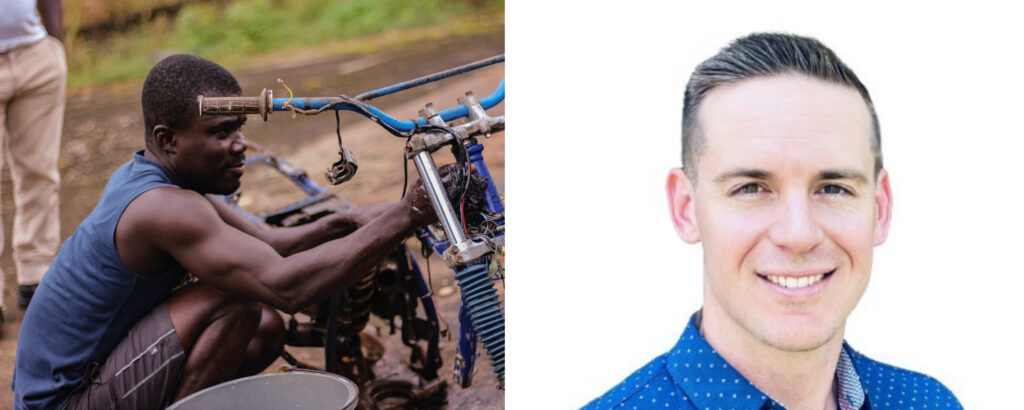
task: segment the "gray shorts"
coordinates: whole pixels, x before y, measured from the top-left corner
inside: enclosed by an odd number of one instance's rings
[[[166,303],[158,306],[138,322],[114,349],[103,364],[94,363],[87,367],[84,383],[73,393],[65,404],[63,409],[98,409],[102,408],[149,409],[163,408],[169,405],[175,394],[187,356],[184,351],[171,321]]]

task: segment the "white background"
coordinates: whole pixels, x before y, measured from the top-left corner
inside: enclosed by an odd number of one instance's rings
[[[888,241],[876,250],[874,271],[867,292],[847,323],[847,341],[869,357],[939,378],[970,410],[1018,406],[1024,349],[1021,339],[1024,311],[1021,171],[1024,167],[1024,13],[974,2],[971,7],[835,5],[704,2],[689,4],[636,1],[558,3],[513,1],[507,4],[508,95],[507,112],[511,132],[507,142],[508,274],[508,408],[577,408],[597,396],[674,344],[690,314],[701,305],[701,251],[678,240],[670,224],[663,186],[667,170],[678,165],[683,86],[694,66],[735,38],[754,31],[782,31],[818,37],[852,67],[871,92],[880,118],[884,162],[892,177],[894,216]]]

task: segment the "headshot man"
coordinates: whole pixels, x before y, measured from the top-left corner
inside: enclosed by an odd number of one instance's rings
[[[588,409],[624,408],[729,409],[962,409],[954,394],[934,378],[869,359],[845,341],[845,322],[866,289],[872,269],[873,248],[886,241],[892,213],[892,192],[888,173],[883,166],[879,124],[868,89],[831,49],[812,38],[776,33],[757,33],[738,39],[696,67],[687,84],[684,97],[681,168],[670,171],[666,184],[671,218],[678,236],[686,242],[703,246],[703,305],[691,318],[675,346],[584,407]]]
[[[214,196],[237,191],[244,170],[246,142],[241,130],[246,116],[199,116],[196,96],[240,96],[242,88],[230,73],[215,63],[193,56],[175,54],[154,65],[143,84],[142,103],[146,145],[112,175],[97,206],[63,245],[26,312],[19,339],[12,385],[15,408],[118,408],[157,409],[209,386],[262,371],[279,355],[284,341],[284,326],[276,309],[290,314],[348,287],[417,228],[436,219],[424,188],[416,181],[402,201],[342,211],[298,227],[260,230]],[[440,172],[451,192],[464,185],[450,182],[457,168],[443,166]],[[190,284],[186,272],[199,280]]]

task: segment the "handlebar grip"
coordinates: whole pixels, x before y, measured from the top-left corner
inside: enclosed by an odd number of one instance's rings
[[[205,97],[201,95],[198,98],[200,115],[228,115],[251,114],[259,114],[265,122],[273,106],[272,103],[273,99],[271,90],[264,89],[258,97],[243,97],[239,96],[231,97]]]

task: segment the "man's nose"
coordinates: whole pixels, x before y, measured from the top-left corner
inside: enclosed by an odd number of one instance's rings
[[[236,134],[237,136],[232,142],[229,148],[233,154],[239,154],[244,153],[247,149],[248,145],[243,133],[239,130]]]
[[[824,240],[824,233],[812,214],[810,199],[807,195],[796,194],[784,197],[776,214],[777,216],[769,231],[769,238],[774,244],[795,254],[803,254],[811,251]]]

